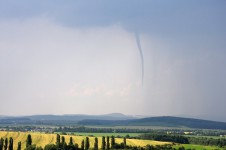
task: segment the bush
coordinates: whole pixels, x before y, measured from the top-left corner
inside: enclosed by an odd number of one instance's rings
[[[57,148],[55,144],[47,144],[44,148],[44,150],[57,150]]]

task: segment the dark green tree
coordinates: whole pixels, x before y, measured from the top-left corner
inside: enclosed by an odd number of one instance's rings
[[[115,147],[115,138],[112,134],[111,139],[111,149],[114,149]]]
[[[67,143],[65,141],[65,137],[63,135],[61,138],[61,145],[63,150],[66,150],[67,148]]]
[[[32,144],[34,145],[29,145],[24,149],[27,150],[36,150],[36,145]]]
[[[57,150],[58,149],[56,145],[52,144],[47,144],[46,146],[45,144],[44,150]]]
[[[4,143],[4,139],[2,137],[0,140],[0,150],[3,150]]]
[[[186,149],[182,146],[183,147],[179,147],[178,150],[184,150]]]
[[[8,138],[5,138],[5,141],[4,150],[7,150],[8,144]]]
[[[81,150],[84,150],[84,140],[82,140],[81,145]]]
[[[61,143],[65,143],[65,137],[63,135],[61,138]]]
[[[32,139],[30,134],[28,134],[26,142],[26,147],[28,147],[32,145]]]
[[[13,141],[12,137],[10,137],[9,142],[9,150],[13,150]]]
[[[152,145],[149,144],[145,146],[145,150],[155,150],[156,148]]]
[[[69,145],[73,145],[73,140],[71,136],[70,138]]]
[[[37,146],[35,150],[43,150],[43,149],[40,145],[38,148]]]
[[[124,137],[123,141],[123,145],[125,149],[126,147],[126,137]]]
[[[94,150],[98,150],[98,139],[99,138],[95,137],[94,142]]]
[[[110,139],[108,135],[107,138],[106,149],[109,150],[110,148]]]
[[[102,137],[102,142],[101,149],[104,150],[105,150],[106,146],[105,136]]]
[[[85,150],[88,150],[90,146],[89,137],[86,137],[85,144]]]
[[[17,150],[21,150],[21,142],[19,141],[18,143]]]
[[[61,135],[57,134],[56,139],[56,147],[59,148],[60,148],[60,136]],[[49,147],[53,146],[51,145],[47,146]],[[44,147],[44,149],[45,149],[45,148]]]
[[[74,144],[75,150],[78,150],[79,148],[78,144],[76,143]]]
[[[73,142],[73,138],[71,136],[70,139],[69,143],[67,147],[68,150],[77,150],[78,149],[78,145],[76,145],[76,142],[74,146]],[[77,147],[76,148],[76,146],[77,146]]]

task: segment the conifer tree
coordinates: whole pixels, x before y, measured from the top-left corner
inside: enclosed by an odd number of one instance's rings
[[[81,145],[81,150],[84,150],[84,140],[82,140]]]
[[[86,137],[85,144],[85,150],[88,150],[90,146],[89,139],[89,137]]]
[[[17,150],[21,150],[21,142],[19,140]]]
[[[7,150],[8,144],[8,138],[5,138],[5,141],[4,150]]]
[[[30,134],[28,134],[26,142],[26,147],[28,147],[32,145],[32,139]]]
[[[61,138],[61,147],[65,150],[66,150],[67,144],[65,141],[65,137],[63,135]]]
[[[12,137],[10,137],[9,142],[9,150],[13,150],[13,141]]]
[[[0,150],[3,150],[4,143],[4,139],[2,137],[0,140]]]
[[[56,144],[57,148],[60,148],[60,135],[58,133],[56,139]]]
[[[101,149],[104,150],[105,150],[106,146],[105,137],[104,135],[102,138],[102,144]]]
[[[124,150],[126,147],[126,137],[125,136],[123,140]]]
[[[110,148],[110,144],[109,139],[110,141],[109,136],[107,136],[107,140],[106,149],[109,150]]]
[[[111,138],[111,149],[114,149],[115,147],[115,137],[113,135]]]
[[[71,136],[70,138],[69,145],[73,145],[73,140]]]
[[[99,138],[95,137],[94,142],[94,150],[98,150],[98,139]]]

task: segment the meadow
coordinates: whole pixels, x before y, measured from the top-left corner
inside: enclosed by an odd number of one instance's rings
[[[204,146],[200,145],[188,144],[178,144],[174,146],[173,147],[177,149],[182,146],[186,149],[190,149],[189,148],[191,149],[200,150],[226,150],[223,148],[221,148],[213,146]]]
[[[37,146],[41,146],[43,147],[48,144],[55,144],[56,142],[56,134],[49,134],[37,132],[16,132],[0,131],[0,138],[8,138],[12,137],[14,141],[14,149],[18,148],[17,147],[17,144],[20,140],[22,144],[22,149],[24,149],[26,144],[26,139],[29,133],[31,135],[32,139],[32,144],[36,144]],[[127,145],[136,146],[145,146],[148,144],[152,145],[156,145],[173,144],[169,142],[164,142],[149,140],[130,139],[127,139]],[[62,135],[64,136],[67,143],[69,142],[69,138],[72,137],[73,139],[73,143],[77,143],[80,147],[83,139],[85,139],[86,136],[84,135],[80,136],[76,135]],[[102,137],[97,135],[98,139],[98,145],[99,149],[101,147],[101,143]],[[88,137],[90,138],[90,143],[92,149],[94,145],[94,139],[95,137]],[[115,138],[117,144],[123,142],[123,140],[122,138]]]

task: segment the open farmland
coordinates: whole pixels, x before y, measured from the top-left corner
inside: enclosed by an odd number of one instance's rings
[[[32,138],[32,144],[37,144],[35,145],[44,147],[47,144],[55,144],[56,142],[56,134],[49,134],[34,132],[13,132],[1,131],[0,134],[0,138],[8,138],[12,137],[14,141],[14,148],[17,148],[17,144],[20,140],[22,143],[22,149],[24,149],[26,144],[25,145],[26,139],[28,134],[30,134]],[[170,142],[162,142],[150,140],[145,140],[131,139],[127,139],[127,145],[138,146],[146,146],[147,144],[154,145],[159,145],[170,144]],[[81,146],[81,143],[83,139],[85,139],[86,136],[67,135],[64,135],[65,139],[67,143],[69,142],[69,138],[72,137],[74,143],[78,143],[79,146]],[[94,137],[90,137],[90,142],[91,148],[93,147],[94,143]],[[124,141],[123,140],[122,138],[116,138],[116,143],[120,143]],[[101,147],[101,137],[98,137],[99,144],[98,147]]]

